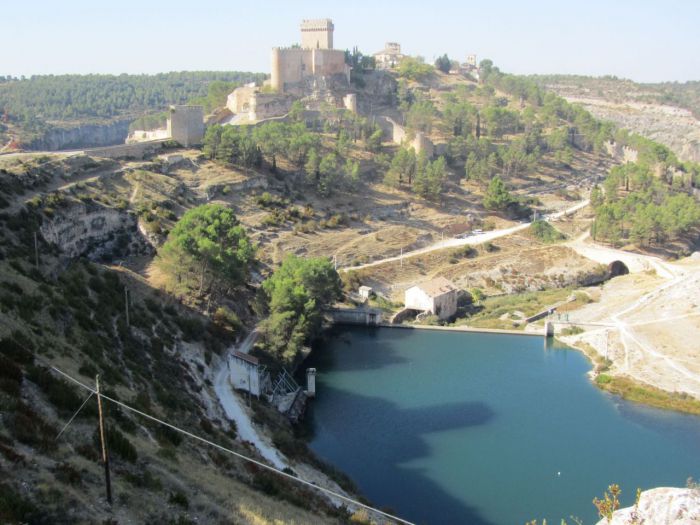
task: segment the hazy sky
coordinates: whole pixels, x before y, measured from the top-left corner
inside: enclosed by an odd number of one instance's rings
[[[269,72],[269,48],[299,42],[298,24],[302,18],[332,18],[335,25],[335,47],[343,49],[356,45],[367,54],[381,50],[385,41],[398,41],[407,54],[420,54],[430,61],[444,52],[463,61],[467,54],[476,52],[478,59],[491,58],[502,70],[515,73],[571,73],[595,75],[611,74],[640,81],[700,80],[700,0],[501,0],[462,1],[426,0],[372,1],[358,0],[334,1],[276,0],[258,1],[170,0],[0,0],[0,75],[27,75],[45,73],[149,73],[178,70],[247,70]]]

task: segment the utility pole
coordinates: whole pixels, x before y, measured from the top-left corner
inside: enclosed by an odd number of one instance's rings
[[[106,445],[102,406],[100,392],[99,375],[96,375],[96,393],[98,406],[99,424],[100,437],[103,462],[105,471],[105,480],[107,500],[109,505],[112,506],[112,497],[110,476],[109,467],[109,462]]]
[[[129,315],[129,302],[128,293],[128,289],[125,285],[124,291],[125,297],[125,306],[126,324],[128,328],[130,324]]]
[[[35,265],[38,270],[39,267],[39,260],[38,245],[38,241],[37,234],[38,233],[34,232],[34,239],[35,259]]]

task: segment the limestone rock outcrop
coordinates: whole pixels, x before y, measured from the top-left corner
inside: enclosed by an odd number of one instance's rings
[[[597,525],[630,525],[634,524],[643,525],[695,525],[700,524],[700,489],[692,488],[675,488],[663,487],[648,490],[641,493],[638,505],[621,509],[615,512],[610,523],[605,519],[599,521]]]

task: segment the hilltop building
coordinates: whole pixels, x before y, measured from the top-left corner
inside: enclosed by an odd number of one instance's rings
[[[244,124],[253,123],[272,118],[282,118],[289,112],[294,101],[301,98],[306,109],[312,110],[317,109],[324,102],[346,109],[356,114],[358,107],[356,94],[350,92],[350,66],[345,63],[345,51],[333,49],[333,38],[334,26],[331,19],[302,20],[300,27],[301,37],[301,45],[283,48],[279,47],[273,48],[271,54],[271,75],[267,89],[251,84],[237,88],[227,97],[227,107],[234,116],[227,121],[232,124]]]
[[[405,308],[430,312],[442,319],[446,319],[452,316],[456,313],[457,306],[458,288],[450,281],[442,276],[412,287],[405,291]]]
[[[333,49],[333,35],[334,27],[331,19],[315,19],[313,20],[303,20],[301,24],[301,46],[285,48],[276,47],[272,49],[271,64],[271,86],[277,93],[298,93],[303,90],[303,81],[309,77],[325,77],[337,75],[344,76],[349,83],[350,68],[345,62],[345,51]]]
[[[384,49],[374,54],[375,61],[377,69],[392,69],[398,65],[401,60],[406,56],[401,53],[401,47],[399,43],[393,42],[387,42]]]

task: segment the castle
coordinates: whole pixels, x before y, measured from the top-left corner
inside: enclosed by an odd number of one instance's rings
[[[300,92],[303,88],[302,82],[306,77],[342,75],[349,79],[350,67],[346,64],[344,51],[333,49],[333,35],[334,27],[331,19],[315,19],[311,20],[303,20],[301,24],[301,46],[286,48],[273,47],[271,59],[271,87],[278,93]]]
[[[334,26],[330,19],[302,20],[301,27],[301,45],[284,48],[273,48],[271,55],[271,75],[269,83],[269,90],[251,84],[237,88],[227,97],[227,107],[234,116],[230,123],[243,123],[258,122],[265,119],[281,117],[288,113],[294,100],[303,99],[307,108],[315,106],[325,101],[335,105],[341,105],[353,112],[357,112],[357,100],[354,93],[349,93],[350,67],[345,63],[345,51],[333,49],[333,36]]]

